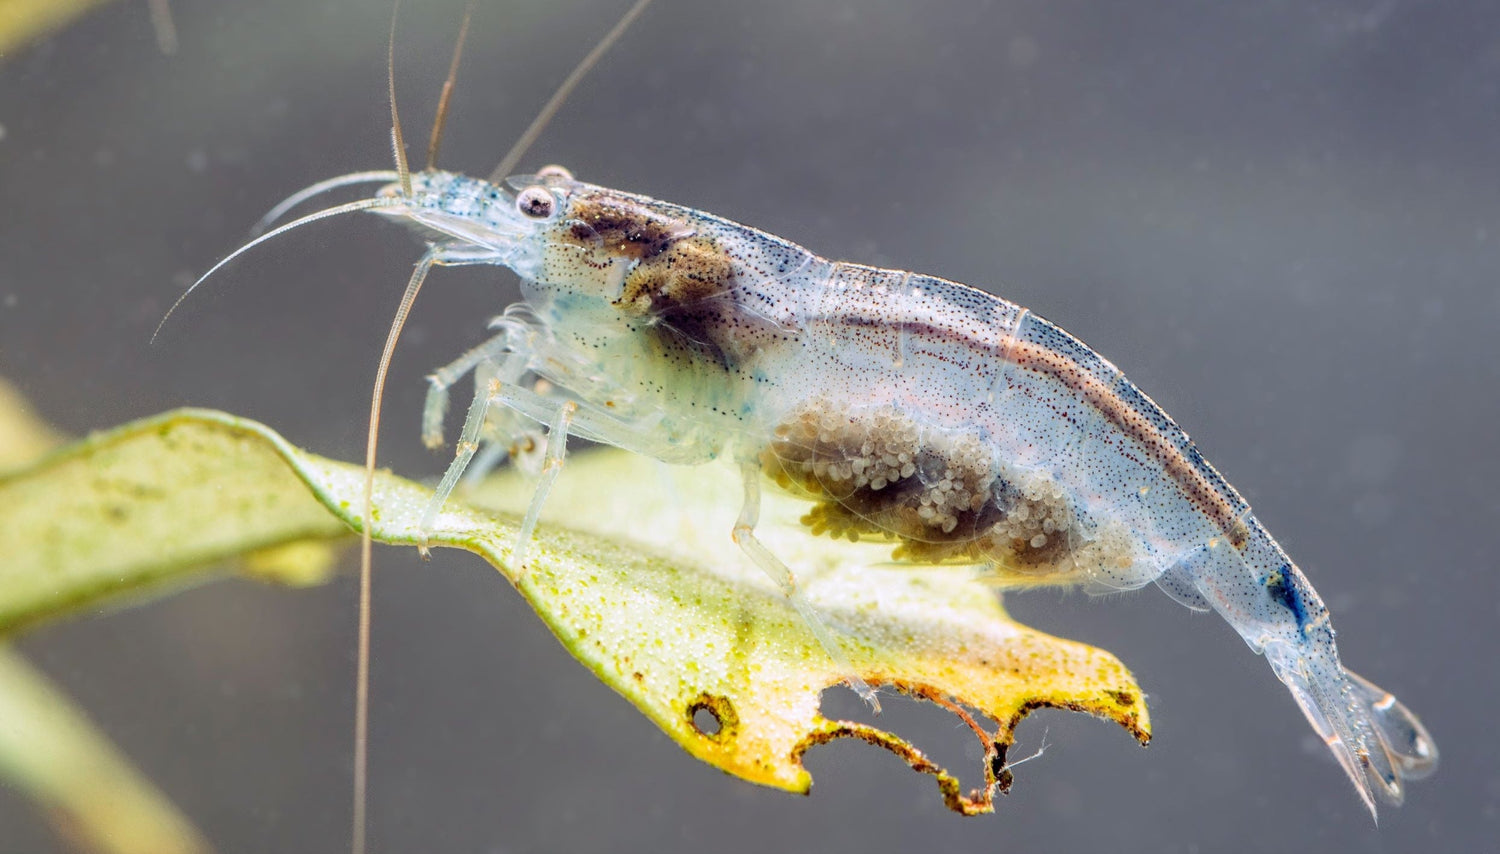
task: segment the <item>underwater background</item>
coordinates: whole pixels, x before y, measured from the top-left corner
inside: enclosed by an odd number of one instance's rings
[[[1048,710],[1022,724],[1016,756],[1048,743],[991,817],[963,820],[946,812],[931,783],[881,751],[845,741],[810,752],[811,798],[753,787],[696,762],[572,659],[495,571],[467,553],[376,550],[370,842],[373,851],[1109,850],[1113,852],[1490,850],[1499,834],[1500,454],[1500,8],[1475,3],[1332,0],[1292,3],[657,1],[566,104],[521,167],[563,163],[582,179],[706,209],[843,259],[935,274],[993,291],[1057,322],[1113,361],[1179,421],[1295,558],[1331,607],[1345,664],[1396,694],[1428,724],[1443,764],[1375,825],[1270,670],[1216,616],[1191,614],[1153,588],[1105,598],[1044,590],[1005,598],[1020,622],[1115,652],[1147,690],[1156,740],[1144,752],[1112,724]],[[241,243],[260,214],[299,187],[342,172],[390,167],[384,61],[390,4],[374,0],[173,2],[177,52],[160,51],[145,1],[106,3],[65,29],[0,57],[0,369],[47,420],[74,436],[181,405],[215,407],[266,422],[305,449],[360,460],[374,361],[419,241],[374,217],[342,217],[284,236],[219,272],[148,345],[154,325],[187,283]],[[26,632],[15,645],[68,692],[223,852],[346,849],[354,640],[354,577],[304,592],[232,580]],[[440,166],[486,175],[569,69],[624,12],[625,2],[481,2],[464,57]],[[449,461],[418,442],[424,374],[485,337],[483,321],[517,296],[513,275],[497,269],[437,270],[410,320],[389,384],[380,462],[407,476],[435,478]],[[406,3],[398,29],[396,79],[411,156],[419,162],[463,3]],[[891,700],[881,721],[973,779],[964,736],[940,710]],[[0,851],[68,851],[29,801],[0,788]],[[829,714],[863,715],[857,699],[838,688],[824,698]]]

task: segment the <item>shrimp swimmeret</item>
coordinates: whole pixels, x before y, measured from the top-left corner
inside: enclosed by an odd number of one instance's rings
[[[495,322],[500,334],[436,375],[426,418],[429,442],[437,440],[447,385],[472,369],[479,389],[454,462],[430,510],[434,515],[479,443],[514,446],[521,420],[549,425],[548,458],[558,464],[568,434],[679,464],[698,464],[730,453],[743,469],[746,499],[733,539],[802,607],[792,572],[754,538],[759,491],[764,478],[813,502],[804,521],[815,535],[895,541],[895,558],[909,563],[983,563],[1001,584],[1081,584],[1096,590],[1127,590],[1153,582],[1189,608],[1218,611],[1256,652],[1264,654],[1373,811],[1376,797],[1399,803],[1405,780],[1434,769],[1438,752],[1418,720],[1392,696],[1341,666],[1326,606],[1295,564],[1174,421],[1108,361],[1049,321],[997,296],[935,277],[826,260],[783,239],[689,208],[576,181],[565,170],[552,168],[498,184],[432,169],[412,175],[409,194],[394,184],[381,191],[378,212],[436,236],[421,265],[501,263],[521,276],[523,298]],[[557,464],[549,465],[527,519],[532,524]]]
[[[388,338],[376,398],[404,312],[432,266],[499,264],[520,275],[522,298],[493,322],[498,334],[434,374],[423,421],[424,441],[440,446],[449,387],[471,372],[477,385],[457,451],[425,515],[429,528],[466,468],[489,469],[515,449],[545,443],[541,475],[513,555],[518,567],[571,435],[674,463],[694,466],[729,454],[743,473],[744,500],[732,538],[780,587],[837,662],[845,659],[801,593],[794,573],[755,537],[761,490],[766,480],[812,503],[803,521],[814,535],[894,542],[894,559],[913,565],[980,564],[1002,586],[1069,584],[1106,592],[1154,583],[1189,609],[1217,611],[1271,665],[1374,814],[1376,798],[1399,804],[1405,783],[1435,769],[1438,750],[1416,717],[1391,695],[1341,666],[1327,608],[1301,571],[1173,420],[1105,358],[1045,319],[995,295],[931,276],[832,261],[772,235],[693,209],[577,181],[559,166],[508,179],[482,180],[432,168],[408,173],[396,124],[398,170],[352,174],[315,184],[279,205],[270,218],[327,189],[389,181],[374,197],[303,216],[242,247],[204,275],[266,239],[323,217],[363,209],[405,222],[429,240]],[[849,683],[874,705],[874,692],[853,676]]]

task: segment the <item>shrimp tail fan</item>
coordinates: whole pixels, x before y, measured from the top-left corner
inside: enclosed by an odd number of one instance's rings
[[[1373,818],[1377,816],[1376,799],[1398,806],[1403,798],[1405,781],[1426,777],[1434,771],[1439,760],[1436,745],[1416,716],[1392,695],[1357,674],[1344,670],[1336,661],[1311,661],[1304,649],[1300,654],[1291,644],[1272,643],[1264,651],[1279,679],[1286,684],[1307,718],[1355,786]]]

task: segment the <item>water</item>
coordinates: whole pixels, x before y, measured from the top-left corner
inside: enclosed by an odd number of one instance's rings
[[[1346,663],[1401,696],[1433,730],[1445,764],[1375,828],[1267,669],[1215,618],[1193,617],[1152,590],[1105,600],[1041,592],[1009,600],[1024,622],[1115,651],[1150,693],[1157,741],[1144,753],[1112,725],[1052,713],[1020,730],[1033,744],[1050,725],[1049,752],[1023,769],[997,817],[963,821],[945,814],[929,782],[860,744],[815,749],[811,800],[754,788],[692,761],[563,652],[516,595],[475,558],[444,553],[426,567],[408,550],[377,551],[371,841],[377,850],[780,850],[877,849],[1187,851],[1481,849],[1500,831],[1500,758],[1490,712],[1500,686],[1487,656],[1500,644],[1500,590],[1491,533],[1496,528],[1500,211],[1494,188],[1500,139],[1500,19],[1475,5],[1368,2],[1286,4],[880,3],[658,3],[560,114],[525,164],[565,163],[582,178],[705,208],[796,240],[825,255],[939,274],[998,291],[1083,336],[1173,413],[1291,551],[1333,607]],[[419,247],[372,216],[322,224],[247,256],[209,284],[148,348],[150,329],[184,284],[240,242],[249,224],[286,193],[332,173],[388,166],[384,93],[385,3],[175,3],[181,52],[161,56],[143,3],[114,4],[0,66],[0,366],[54,423],[75,434],[188,403],[262,419],[305,447],[349,460],[361,457],[366,399],[386,321]],[[347,581],[300,594],[234,582],[28,634],[19,646],[67,689],[223,850],[342,850],[346,839],[354,587]],[[620,3],[576,2],[479,11],[455,100],[443,165],[487,173],[568,68],[623,10]],[[422,373],[482,338],[477,322],[514,295],[513,280],[491,270],[435,273],[394,364],[382,460],[409,476],[436,475],[446,463],[417,442]],[[399,40],[398,83],[418,160],[461,3],[409,4]],[[31,805],[0,792],[0,828],[17,851],[58,845]],[[944,719],[923,715],[902,731],[922,742],[952,738]]]

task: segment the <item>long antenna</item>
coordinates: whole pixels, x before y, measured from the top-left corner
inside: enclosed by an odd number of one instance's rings
[[[638,0],[620,20],[580,62],[559,87],[525,131],[489,176],[488,180],[493,184],[504,180],[540,134],[577,85],[646,8],[652,0]]]
[[[160,320],[149,341],[153,344],[168,321],[187,298],[208,279],[225,266],[252,249],[289,231],[319,220],[352,212],[393,206],[397,200],[373,198],[354,201],[312,213],[285,224],[246,243],[218,262],[202,275],[178,297]]]
[[[372,562],[373,487],[380,413],[386,370],[406,312],[402,310],[398,314],[388,337],[379,366],[373,391],[366,450],[365,477],[362,500],[361,549],[358,603],[357,664],[355,710],[351,848],[352,854],[365,854],[368,774],[368,745]],[[394,53],[401,0],[394,1],[388,39],[387,78],[392,124],[392,144],[403,198],[410,198],[413,193],[397,105],[395,85]],[[424,266],[408,285],[408,296],[413,298],[425,275]],[[403,297],[403,307],[409,306],[410,299]],[[430,259],[423,257],[430,268]]]
[[[469,0],[462,21],[451,59],[449,71],[442,88],[427,151],[426,169],[431,170],[435,168],[450,101],[470,23],[477,0]]]
[[[388,96],[391,110],[392,126],[391,130],[393,150],[403,196],[410,197],[412,192],[409,168],[405,151],[405,145],[397,107],[394,71],[394,53],[397,23],[401,0],[394,1],[388,44]]]
[[[367,440],[361,533],[361,568],[359,606],[359,647],[356,702],[355,813],[352,844],[353,854],[364,854],[367,777],[368,717],[370,654],[373,496],[376,455],[385,382],[396,344],[417,295],[430,269],[436,262],[436,249],[425,254],[416,266],[393,318],[378,366],[372,393]]]
[[[388,183],[399,180],[399,174],[392,170],[373,170],[346,174],[321,181],[300,190],[280,202],[263,216],[251,229],[250,234],[252,238],[260,235],[290,210],[308,200],[331,190],[362,183]]]

